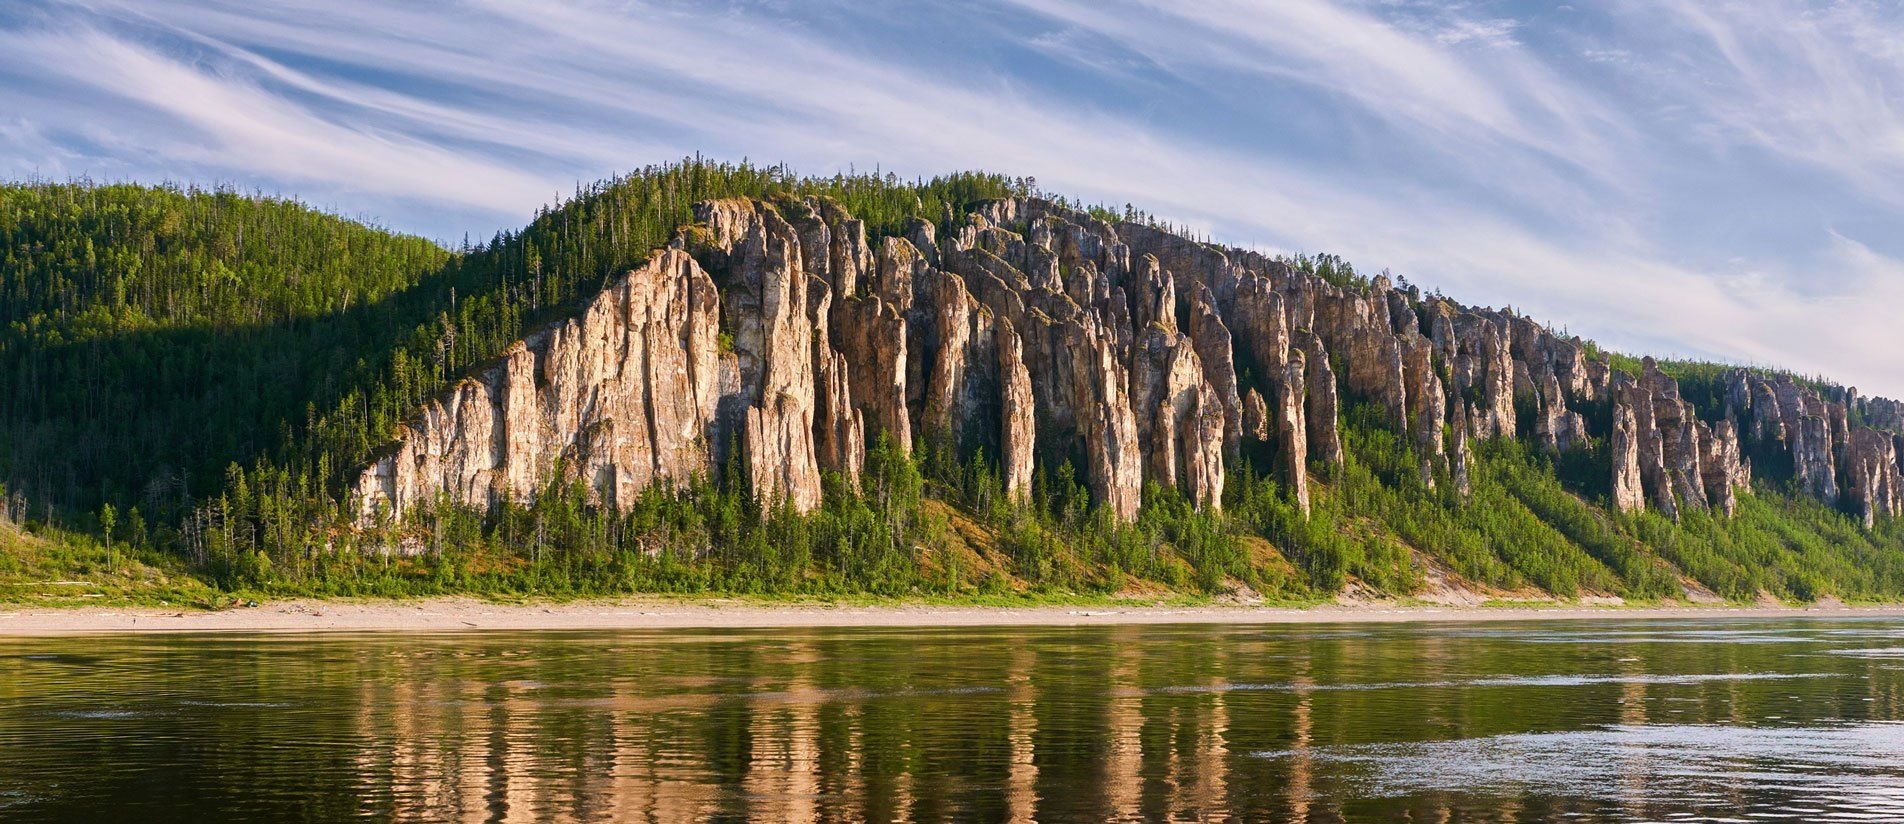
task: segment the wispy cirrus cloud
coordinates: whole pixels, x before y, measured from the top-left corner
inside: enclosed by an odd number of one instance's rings
[[[65,67],[60,95],[69,103],[45,102],[49,106],[70,108],[74,92],[105,104],[94,110],[130,112],[132,116],[74,125],[89,127],[102,143],[163,156],[186,167],[227,169],[240,174],[267,176],[286,183],[325,183],[348,178],[368,192],[401,197],[429,191],[469,205],[502,209],[555,193],[532,177],[489,160],[401,134],[355,125],[319,114],[245,80],[169,57],[143,46],[94,31],[28,37],[0,35],[0,47],[20,60]],[[114,128],[116,121],[170,126],[134,134]]]
[[[1904,370],[1880,344],[1893,334],[1886,307],[1904,302],[1904,252],[1875,227],[1895,217],[1904,147],[1888,93],[1904,76],[1887,8],[1846,3],[1665,3],[1571,10],[1491,2],[1446,5],[1398,0],[1290,0],[1284,3],[1015,0],[893,8],[858,5],[474,0],[435,3],[50,0],[1,13],[0,111],[0,168],[9,173],[235,181],[289,192],[441,238],[511,226],[577,183],[693,152],[790,164],[807,173],[877,165],[908,176],[977,167],[1038,177],[1045,186],[1096,201],[1131,202],[1241,245],[1343,252],[1367,268],[1389,267],[1473,303],[1511,304],[1617,347],[1781,365],[1904,392]]]
[[[1808,3],[1785,0],[1736,0],[1720,4],[1687,0],[1619,5],[1620,20],[1637,42],[1672,56],[1636,64],[1633,75],[1668,115],[1704,144],[1727,149],[1749,148],[1812,166],[1894,205],[1904,205],[1904,87],[1904,8],[1892,3],[1846,2]]]

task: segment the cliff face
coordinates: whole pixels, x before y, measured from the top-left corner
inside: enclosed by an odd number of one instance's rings
[[[1745,454],[1789,455],[1799,488],[1830,503],[1848,494],[1867,517],[1904,510],[1903,404],[1848,394],[1837,399],[1741,371],[1731,378],[1724,409],[1704,418],[1650,359],[1638,375],[1625,375],[1529,318],[1398,289],[1384,276],[1363,287],[1342,287],[1252,252],[1205,245],[1138,223],[1113,224],[1041,199],[986,201],[944,229],[918,220],[903,233],[869,242],[863,224],[831,202],[722,200],[697,205],[696,224],[565,322],[528,337],[495,364],[419,410],[388,455],[363,471],[355,487],[364,522],[441,498],[476,506],[529,498],[560,469],[614,506],[649,486],[737,469],[765,500],[807,510],[819,505],[823,472],[856,480],[868,445],[883,437],[902,450],[919,438],[943,439],[997,458],[1009,495],[1027,494],[1037,467],[1073,461],[1094,498],[1125,521],[1135,517],[1146,480],[1179,490],[1200,507],[1219,507],[1226,474],[1246,452],[1267,453],[1295,503],[1307,509],[1310,471],[1343,460],[1339,413],[1344,394],[1371,403],[1413,446],[1424,482],[1469,489],[1475,441],[1525,435],[1540,448],[1560,452],[1603,440],[1610,451],[1612,503],[1622,510],[1732,510],[1751,477]]]
[[[670,248],[598,295],[580,314],[563,324],[535,333],[511,349],[497,364],[425,406],[400,433],[395,450],[363,471],[354,487],[364,518],[373,519],[380,509],[398,516],[411,507],[443,498],[477,507],[531,496],[558,462],[583,476],[606,501],[624,501],[654,482],[686,480],[709,465],[711,426],[719,403],[737,387],[736,359],[718,355],[720,295],[713,281],[686,253]]]

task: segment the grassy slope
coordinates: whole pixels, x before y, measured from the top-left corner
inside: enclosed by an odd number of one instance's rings
[[[228,598],[193,574],[178,557],[147,550],[132,550],[123,546],[112,552],[92,537],[53,530],[30,533],[12,524],[0,523],[0,602],[39,606],[83,606],[116,605],[206,607],[221,604]]]

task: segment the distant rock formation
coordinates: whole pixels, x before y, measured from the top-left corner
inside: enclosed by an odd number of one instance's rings
[[[1723,422],[1742,434],[1738,441],[1758,453],[1789,461],[1793,483],[1801,492],[1828,504],[1844,503],[1871,527],[1879,515],[1896,516],[1904,513],[1904,456],[1899,453],[1904,441],[1904,405],[1890,399],[1861,397],[1855,388],[1819,388],[1802,385],[1789,376],[1766,377],[1740,368],[1729,375]]]

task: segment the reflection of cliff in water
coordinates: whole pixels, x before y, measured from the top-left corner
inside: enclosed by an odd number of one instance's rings
[[[1883,655],[1831,654],[1883,648],[1898,628],[1886,622],[1755,624],[1744,634],[1650,624],[1630,634],[1607,627],[1112,627],[327,637],[27,639],[0,648],[0,818],[89,819],[135,804],[156,822],[219,819],[465,821],[785,821],[1424,820],[1609,821],[1769,812],[1800,801],[1833,812],[1894,817],[1904,778],[1899,676]]]

